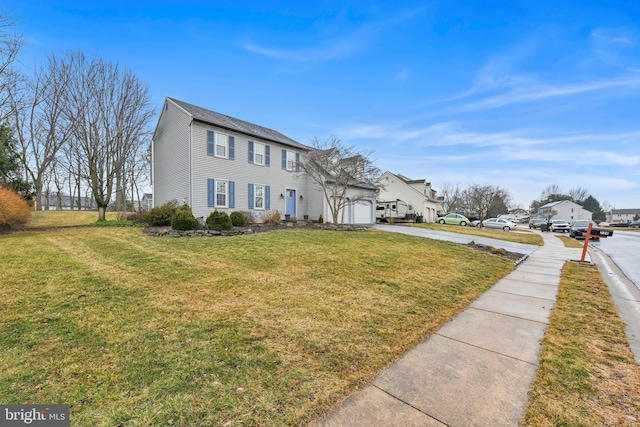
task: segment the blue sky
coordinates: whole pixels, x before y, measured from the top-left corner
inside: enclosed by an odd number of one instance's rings
[[[526,209],[547,185],[556,184],[564,191],[583,186],[596,198],[616,208],[640,208],[640,4],[635,1],[413,1],[311,2],[277,1],[262,2],[224,1],[37,1],[11,0],[0,3],[0,10],[20,20],[18,28],[27,43],[20,60],[29,67],[49,53],[80,49],[130,68],[149,85],[157,109],[166,95],[276,130],[306,145],[313,137],[342,139],[345,144],[373,150],[377,167],[431,182],[436,190],[445,183],[498,185],[511,191],[516,202]]]

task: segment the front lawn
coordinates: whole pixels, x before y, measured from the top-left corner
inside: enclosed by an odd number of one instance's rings
[[[449,320],[514,267],[510,261],[457,244],[392,233],[289,230],[222,238],[157,238],[144,236],[138,229],[87,227],[0,235],[0,394],[3,403],[70,403],[72,425],[112,426],[173,425],[191,426],[238,425],[300,425],[321,416],[373,378],[383,368]]]

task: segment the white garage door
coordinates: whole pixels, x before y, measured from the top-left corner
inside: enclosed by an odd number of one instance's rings
[[[371,201],[360,201],[353,205],[354,219],[354,223],[359,224],[370,224],[374,222],[373,217],[373,208]]]

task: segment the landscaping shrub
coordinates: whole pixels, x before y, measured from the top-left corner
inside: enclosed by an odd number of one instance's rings
[[[235,211],[236,212],[232,212],[229,216],[233,226],[235,226],[242,227],[247,225],[247,220],[243,214],[241,212]]]
[[[206,218],[206,224],[210,229],[219,230],[231,230],[233,226],[232,222],[227,213],[215,210]]]
[[[32,213],[31,209],[25,200],[13,191],[5,188],[0,188],[0,228],[10,228],[25,224],[29,219]]]
[[[146,221],[146,214],[142,212],[131,212],[126,214],[124,219],[128,221],[131,221],[135,223],[145,223]]]
[[[266,211],[262,213],[262,223],[269,225],[276,225],[281,223],[281,217],[280,212],[276,210],[277,211]]]
[[[173,216],[177,210],[177,201],[173,200],[166,203],[159,207],[154,208],[148,211],[146,215],[146,221],[149,225],[154,226],[167,226],[171,225],[171,220]]]
[[[195,217],[193,215],[191,210],[182,208],[176,211],[171,220],[171,227],[175,230],[193,230],[198,228],[199,224]]]
[[[256,219],[255,216],[252,211],[238,211],[245,217],[247,225],[248,224],[254,224],[256,223]]]

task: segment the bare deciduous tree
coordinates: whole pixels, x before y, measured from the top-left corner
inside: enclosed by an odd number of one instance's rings
[[[459,183],[455,183],[445,182],[439,192],[439,193],[442,198],[441,204],[443,208],[444,212],[449,212],[461,210],[466,210],[464,199],[464,191]]]
[[[4,13],[0,12],[0,121],[4,121],[11,112],[11,107],[8,96],[9,90],[15,87],[19,79],[17,74],[12,67],[23,44],[22,37],[16,33],[12,31],[17,22]]]
[[[487,218],[490,213],[496,216],[501,213],[507,213],[498,211],[507,210],[512,198],[510,192],[497,186],[472,184],[466,189],[468,204],[468,209],[478,214],[480,223]]]
[[[574,203],[582,204],[589,195],[589,192],[586,188],[582,187],[577,187],[569,190],[568,195],[571,201],[576,202]]]
[[[53,55],[48,58],[46,65],[41,66],[30,76],[24,76],[17,85],[8,88],[9,103],[11,107],[10,117],[17,134],[17,138],[21,149],[21,160],[28,176],[35,189],[35,209],[40,210],[44,174],[48,173],[60,150],[68,142],[70,135],[69,123],[63,115],[63,99],[69,80],[66,66]]]
[[[312,140],[313,149],[300,160],[299,167],[302,172],[320,187],[331,212],[333,223],[338,223],[339,213],[350,203],[355,203],[366,198],[369,193],[365,192],[348,194],[348,189],[357,187],[371,189],[375,188],[374,183],[382,172],[373,163],[371,156],[373,151],[364,151],[358,150],[353,146],[345,146],[340,139],[333,137],[329,141],[316,138]]]
[[[105,211],[111,200],[117,177],[125,175],[124,169],[127,159],[135,153],[135,147],[141,144],[147,134],[147,126],[154,114],[150,104],[149,88],[129,70],[121,70],[118,64],[107,62],[99,58],[87,59],[83,53],[79,51],[67,53],[67,60],[71,69],[70,87],[66,97],[66,114],[72,125],[73,141],[79,154],[78,158],[83,162],[83,168],[99,212],[99,220],[105,220]]]

